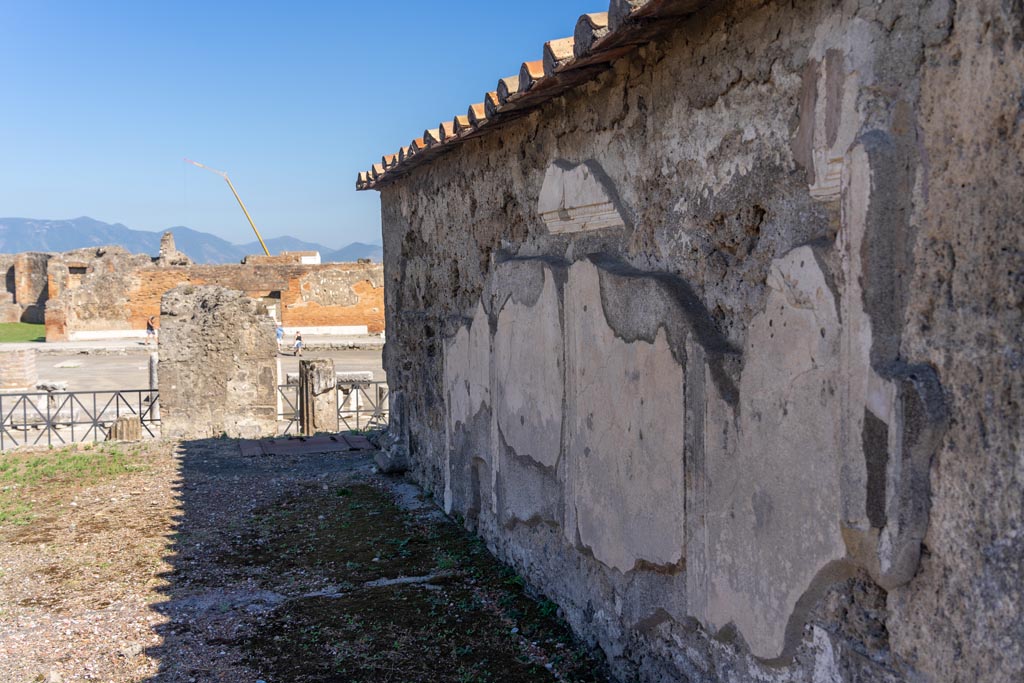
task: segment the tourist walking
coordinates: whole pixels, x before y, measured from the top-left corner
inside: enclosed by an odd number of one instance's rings
[[[150,316],[147,321],[146,326],[146,336],[145,345],[149,346],[151,342],[156,343],[156,333],[155,316]]]
[[[301,332],[297,331],[295,337],[293,345],[294,355],[297,356],[301,356],[302,354],[303,342]]]

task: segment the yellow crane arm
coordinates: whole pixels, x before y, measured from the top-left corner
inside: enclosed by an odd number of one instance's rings
[[[266,255],[270,257],[270,253],[256,226],[243,202],[230,180],[227,173],[207,166],[198,162],[185,158],[184,161],[202,169],[210,171],[220,176],[225,180],[244,213],[258,240]]]

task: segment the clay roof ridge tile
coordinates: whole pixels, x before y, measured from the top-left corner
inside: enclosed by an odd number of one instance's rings
[[[438,129],[440,133],[440,142],[447,142],[450,138],[454,138],[456,134],[454,121],[444,121],[438,124]]]
[[[546,42],[544,46],[542,63],[544,76],[549,77],[554,75],[559,70],[569,65],[574,59],[574,37],[566,37]]]
[[[487,123],[486,104],[482,101],[481,103],[471,104],[468,109],[467,114],[470,124],[475,128],[479,128]]]
[[[502,78],[497,83],[496,91],[499,105],[503,105],[508,101],[509,97],[519,91],[520,75],[515,75]]]
[[[609,32],[607,12],[582,14],[577,21],[574,33],[574,44],[573,49],[575,58],[579,58],[590,54],[592,47],[597,41],[606,36]]]
[[[543,59],[523,63],[520,70],[518,89],[518,93],[526,93],[538,82],[545,77]]]

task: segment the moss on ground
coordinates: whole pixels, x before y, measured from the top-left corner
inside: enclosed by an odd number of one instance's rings
[[[284,496],[276,504],[256,510],[249,527],[225,561],[236,566],[262,567],[259,580],[268,587],[330,584],[330,590],[289,602],[265,616],[245,645],[252,663],[271,681],[426,682],[518,682],[554,680],[556,671],[563,681],[607,681],[601,665],[557,617],[553,602],[528,596],[525,582],[489,554],[481,542],[448,520],[399,509],[385,493],[366,483],[325,490],[313,487]],[[380,581],[402,577],[434,577],[414,583],[379,586]]]

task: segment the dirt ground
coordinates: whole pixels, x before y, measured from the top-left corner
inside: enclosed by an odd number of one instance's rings
[[[282,683],[304,681],[389,682],[606,681],[603,666],[559,621],[555,604],[531,595],[521,578],[491,557],[482,544],[446,518],[409,483],[376,474],[368,455],[241,456],[236,441],[210,440],[82,447],[76,450],[0,456],[0,681],[14,683],[37,681],[214,681]]]

